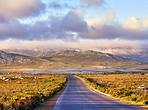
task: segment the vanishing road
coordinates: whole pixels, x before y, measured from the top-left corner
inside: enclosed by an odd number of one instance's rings
[[[59,98],[56,103],[53,109],[54,110],[144,110],[146,109],[136,106],[127,104],[111,98],[102,94],[96,92],[90,89],[83,81],[76,77],[72,75],[69,75],[69,82],[67,86],[67,87],[63,93]]]

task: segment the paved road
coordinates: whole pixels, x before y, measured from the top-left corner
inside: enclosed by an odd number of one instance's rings
[[[111,98],[104,95],[91,90],[83,81],[76,77],[72,75],[69,75],[69,82],[66,89],[63,93],[59,98],[56,103],[56,104],[53,109],[54,110],[145,110],[142,108],[137,106],[126,104],[117,100]]]

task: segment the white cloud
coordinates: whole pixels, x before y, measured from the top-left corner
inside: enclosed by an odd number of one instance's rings
[[[80,0],[83,2],[87,4],[87,6],[100,6],[104,4],[104,0]]]
[[[6,19],[15,18],[20,18],[28,16],[32,16],[36,15],[40,13],[40,11],[44,9],[44,4],[42,4],[40,0],[0,0],[0,16],[1,16]]]
[[[146,39],[144,40],[148,39],[148,18],[143,18],[137,19],[136,17],[132,17],[128,18],[125,22],[121,23],[117,22],[116,20],[114,8],[111,10],[106,10],[104,13],[104,18],[100,17],[99,15],[88,19],[86,20],[87,24],[87,30],[83,32],[80,32],[79,35],[84,38],[91,39],[113,39],[117,38],[124,39],[136,39],[134,40]]]
[[[127,29],[136,30],[141,30],[142,31],[148,29],[148,18],[139,18],[139,19],[134,16],[133,17],[127,18],[122,24],[123,28]]]
[[[90,18],[86,20],[87,24],[90,26],[96,26],[100,25],[100,26],[104,25],[104,22],[98,17],[92,17],[94,18]]]

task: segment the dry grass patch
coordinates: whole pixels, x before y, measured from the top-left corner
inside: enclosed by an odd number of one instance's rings
[[[63,85],[66,83],[67,79],[65,75],[46,75],[40,74],[32,75],[21,73],[12,73],[8,74],[0,74],[0,77],[10,78],[11,80],[12,81],[7,81],[0,79],[0,100],[1,108],[12,109],[12,108],[21,109],[28,109],[36,107],[40,102],[42,102],[48,98],[52,96],[56,93],[61,89],[62,89]]]
[[[83,78],[84,81],[90,86],[104,93],[109,94],[112,96],[117,98],[121,100],[132,104],[144,106],[148,105],[148,89],[137,89],[138,86],[144,85],[148,86],[148,73],[143,74],[139,73],[140,74],[103,74],[85,75],[77,75],[82,78]]]

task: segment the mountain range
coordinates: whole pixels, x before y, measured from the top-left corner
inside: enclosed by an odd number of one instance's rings
[[[122,57],[126,57],[126,58],[134,60],[145,64],[148,63],[148,49],[146,48],[134,48],[120,47],[108,48],[110,47],[104,48],[100,48],[96,47],[96,48],[89,49],[91,50],[104,53],[109,53],[115,55],[121,56]],[[56,52],[68,50],[73,50],[84,51],[86,50],[83,50],[75,48],[59,48],[61,49],[57,48],[40,48],[28,49],[10,48],[12,49],[8,49],[2,50],[9,53],[23,54],[22,55],[32,56],[34,57],[40,54],[44,54]]]
[[[137,65],[140,65],[140,62],[129,59],[119,56],[106,53],[99,52],[90,50],[86,51],[66,50],[62,51],[48,53],[40,54],[36,56],[28,56],[14,53],[10,53],[2,51],[0,51],[0,67],[1,69],[12,68],[18,68],[16,69],[26,68],[26,69],[30,68],[44,70],[63,69],[83,68],[107,68],[105,67],[114,68],[124,68],[137,67]],[[147,65],[146,67],[143,68],[147,68]]]

